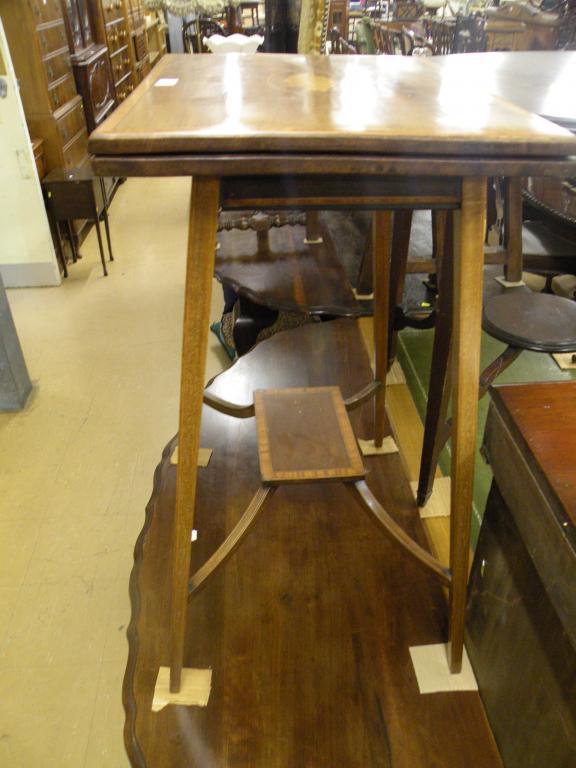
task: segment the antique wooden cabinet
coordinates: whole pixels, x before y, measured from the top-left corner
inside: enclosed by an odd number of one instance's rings
[[[43,140],[45,164],[47,172],[54,168],[80,166],[87,158],[87,131],[83,101],[77,90],[72,66],[65,18],[60,0],[0,0],[0,10],[20,87],[21,95],[31,135]]]
[[[167,49],[166,40],[166,33],[167,27],[162,11],[157,11],[146,14],[146,33],[150,67],[153,67],[161,57],[165,54]]]
[[[471,573],[467,623],[467,647],[490,723],[506,768],[567,768],[574,765],[576,738],[576,547],[576,486],[573,457],[576,450],[576,382],[550,382],[494,387],[483,448],[495,474],[483,521]]]
[[[131,30],[128,14],[123,0],[90,0],[95,23],[95,29],[98,40],[107,46],[116,99],[118,103],[124,100],[133,90],[137,82],[132,51]]]
[[[86,121],[89,133],[104,120],[113,109],[115,105],[115,93],[108,50],[105,45],[94,46],[78,55],[72,57],[73,65],[77,87],[84,99]]]
[[[105,44],[96,43],[93,16],[90,11],[88,0],[61,0],[65,15],[65,20],[71,54],[71,61],[78,90],[83,97],[87,126],[90,133],[111,112],[115,105],[115,94],[107,48]]]
[[[131,32],[131,39],[133,48],[134,62],[137,83],[139,82],[150,72],[150,65],[147,36],[146,33],[146,22],[142,0],[123,0],[127,5],[130,20]]]

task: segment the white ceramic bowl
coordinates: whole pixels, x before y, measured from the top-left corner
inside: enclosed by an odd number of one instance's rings
[[[236,33],[226,37],[218,34],[203,38],[203,42],[209,49],[213,53],[227,53],[231,52],[244,53],[255,53],[260,45],[264,42],[264,38],[259,35],[246,36],[241,34]]]

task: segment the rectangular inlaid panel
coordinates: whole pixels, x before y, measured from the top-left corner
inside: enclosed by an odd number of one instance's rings
[[[276,484],[358,478],[365,476],[365,470],[339,388],[335,387],[318,387],[275,390],[259,390],[254,393],[261,475],[263,484]]]

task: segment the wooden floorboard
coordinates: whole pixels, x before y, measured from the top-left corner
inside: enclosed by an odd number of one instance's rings
[[[168,663],[169,585],[169,549],[176,469],[168,459],[173,446],[168,446],[155,476],[154,491],[136,548],[131,584],[133,613],[129,631],[130,656],[124,683],[125,739],[132,765],[153,768],[393,768],[493,768],[501,765],[477,692],[420,695],[409,656],[409,645],[443,642],[446,635],[446,605],[441,587],[381,535],[340,483],[280,487],[246,541],[190,606],[185,665],[213,669],[212,690],[207,708],[169,706],[157,714],[150,711],[157,668]],[[238,420],[204,409],[202,445],[214,449],[209,466],[199,470],[199,495],[196,518],[197,539],[192,546],[192,569],[196,569],[216,548],[237,521],[258,486],[258,462],[254,419]],[[345,397],[363,386],[372,374],[356,322],[344,320],[290,331],[258,346],[251,365],[259,385],[279,386],[278,361],[283,360],[286,386],[341,385]],[[426,540],[399,454],[367,458],[367,481],[376,496],[415,539],[424,545]],[[245,392],[251,383],[247,362],[224,373],[219,393]],[[365,405],[350,416],[357,437],[370,436],[371,408]],[[300,352],[305,347],[316,351],[315,362],[306,370]]]

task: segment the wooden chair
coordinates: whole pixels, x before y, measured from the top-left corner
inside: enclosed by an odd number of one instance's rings
[[[454,40],[453,53],[481,52],[486,50],[487,40],[486,23],[486,19],[477,13],[476,15],[470,17],[466,17],[459,15],[456,18],[454,33]]]
[[[505,349],[481,374],[479,384],[479,399],[484,396],[492,382],[517,359],[524,349],[547,353],[558,353],[576,350],[576,302],[555,295],[534,293],[519,287],[487,300],[483,314],[483,327],[486,333],[507,345]],[[441,450],[451,435],[451,420],[446,416],[452,388],[450,377],[451,320],[452,312],[452,258],[443,258],[439,278],[439,292],[424,437],[417,495],[417,504],[424,507],[432,491],[435,472]],[[451,248],[451,235],[448,234],[446,247]]]
[[[225,335],[228,346],[234,348],[238,356],[244,355],[259,341],[277,331],[296,326],[315,318],[359,315],[362,309],[355,299],[346,274],[337,257],[331,238],[325,228],[320,226],[315,211],[306,212],[263,212],[236,214],[223,213],[219,226],[219,247],[216,255],[215,274],[222,284],[231,288],[238,296],[231,315],[226,321],[232,324]]]
[[[401,30],[392,27],[384,23],[374,23],[372,28],[373,30],[373,39],[376,53],[386,55],[406,55],[406,40]]]
[[[454,52],[455,23],[454,19],[429,19],[425,23],[431,45],[433,55],[448,55]]]
[[[328,28],[331,29],[337,28],[339,31],[343,39],[347,41],[349,36],[349,13],[348,0],[330,0],[328,15]]]
[[[240,3],[240,16],[242,27],[245,32],[247,29],[256,30],[260,28],[259,9],[259,2],[255,1],[245,1]],[[250,24],[245,26],[244,20],[244,12],[248,12],[250,15]]]
[[[329,36],[331,45],[330,53],[333,55],[353,55],[358,53],[355,46],[345,40],[342,36],[338,28],[334,27],[331,31]]]
[[[227,35],[226,31],[220,23],[211,17],[202,16],[197,20],[182,23],[182,36],[184,51],[186,53],[208,53],[209,49],[202,42],[205,37],[209,37],[214,34]]]
[[[424,4],[418,0],[396,0],[393,4],[393,18],[395,19],[414,20],[419,18],[426,12],[426,8]]]

